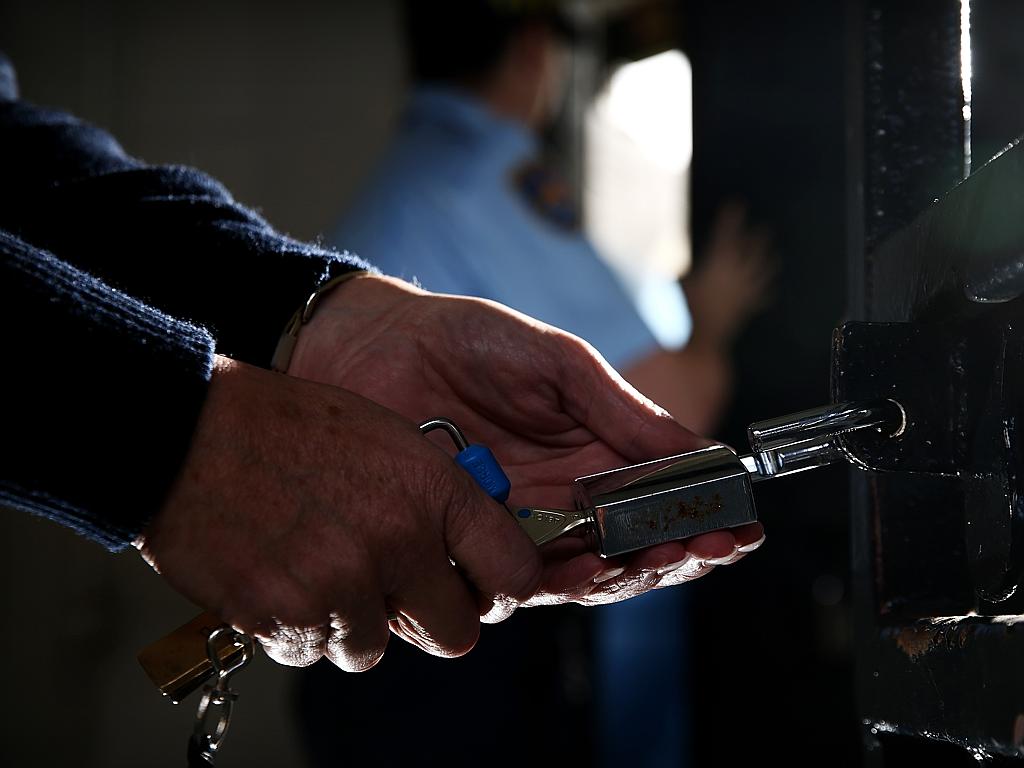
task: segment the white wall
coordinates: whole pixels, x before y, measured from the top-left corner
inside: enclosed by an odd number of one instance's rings
[[[0,0],[0,47],[16,62],[24,96],[35,102],[65,108],[112,131],[129,151],[151,161],[195,164],[222,179],[241,201],[261,208],[275,225],[303,238],[313,237],[328,225],[382,147],[399,102],[402,74],[396,3],[391,0],[297,0],[288,3],[263,0],[216,0],[154,3],[150,0]]]

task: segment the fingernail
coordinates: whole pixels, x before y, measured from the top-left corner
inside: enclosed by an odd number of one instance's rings
[[[765,534],[761,534],[763,535],[756,541],[752,543],[738,547],[737,550],[739,552],[747,553],[755,550],[761,546],[765,540]]]
[[[687,564],[693,560],[692,556],[688,555],[681,560],[659,567],[656,571],[657,575],[662,576],[672,572]]]
[[[717,566],[730,564],[736,560],[738,556],[738,551],[732,554],[724,557],[707,559],[704,562],[709,565]]]
[[[604,582],[614,578],[624,573],[625,569],[624,567],[618,567],[603,572],[594,578],[593,582],[596,584]]]

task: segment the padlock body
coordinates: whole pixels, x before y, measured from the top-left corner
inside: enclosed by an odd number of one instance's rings
[[[733,527],[756,521],[756,511],[749,476],[736,454],[724,445],[712,447],[580,478],[575,481],[575,502],[578,509],[591,509],[601,555],[611,556],[715,530]]]

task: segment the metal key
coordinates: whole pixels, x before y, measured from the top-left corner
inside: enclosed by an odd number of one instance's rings
[[[795,473],[841,461],[860,464],[846,446],[845,436],[855,431],[875,430],[887,438],[901,435],[905,419],[902,407],[891,399],[867,403],[847,403],[822,407],[752,424],[747,431],[753,453],[743,456],[721,445],[579,478],[574,483],[575,511],[524,507],[516,513],[520,524],[537,544],[545,543],[586,524],[596,549],[606,557],[708,532],[743,525],[758,520],[751,483]]]

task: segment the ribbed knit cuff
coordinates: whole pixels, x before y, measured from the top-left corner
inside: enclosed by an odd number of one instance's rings
[[[0,311],[7,334],[5,353],[5,436],[13,454],[0,471],[0,502],[50,518],[79,531],[114,551],[126,547],[157,512],[187,452],[213,370],[214,340],[205,329],[171,317],[113,289],[97,279],[4,233],[0,233],[0,253],[4,258],[0,274]]]

